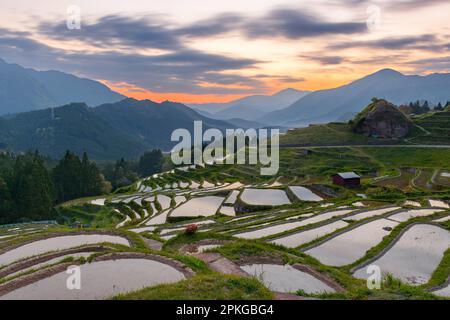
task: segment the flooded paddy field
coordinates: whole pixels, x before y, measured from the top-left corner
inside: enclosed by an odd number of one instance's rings
[[[67,279],[67,274],[65,271],[17,289],[5,295],[0,297],[3,300],[35,300],[85,300],[104,299],[111,296],[159,284],[176,282],[185,279],[183,273],[168,265],[157,261],[146,259],[121,259],[117,260],[101,261],[80,265],[80,271],[83,276],[80,290],[68,290],[66,285]]]
[[[241,195],[241,200],[245,203],[249,205],[262,206],[276,206],[289,204],[291,203],[287,196],[285,191],[281,190],[269,189],[252,189],[248,188],[243,191]]]
[[[371,263],[380,267],[383,274],[389,273],[405,282],[414,285],[420,285],[428,282],[433,272],[442,260],[444,252],[450,247],[450,232],[437,226],[428,224],[415,224],[403,234],[398,241],[381,256]],[[367,279],[366,268],[363,267],[355,271],[354,276],[363,279]]]
[[[314,294],[335,292],[335,290],[318,279],[307,273],[299,270],[289,265],[265,264],[253,264],[249,265],[244,265],[240,267],[249,274],[261,280],[267,287],[276,292],[291,293],[295,293],[296,291],[301,290],[309,294],[316,293]]]
[[[25,244],[16,248],[0,254],[0,265],[6,265],[24,258],[30,257],[49,252],[55,251],[59,251],[84,245],[103,243],[121,244],[122,245],[129,246],[129,241],[125,238],[120,236],[96,234],[85,234],[81,235],[73,235],[59,236],[46,239],[40,240]]]
[[[224,200],[224,197],[211,196],[202,197],[194,198],[176,208],[171,212],[170,217],[193,217],[202,216],[206,217],[215,215]]]
[[[298,199],[302,201],[312,201],[319,202],[324,200],[324,199],[305,187],[297,186],[290,186],[289,188]]]
[[[346,227],[349,224],[341,220],[339,220],[334,222],[315,228],[310,229],[279,238],[271,241],[271,243],[282,245],[289,248],[294,248],[315,240],[333,232],[339,229]]]
[[[388,235],[393,228],[399,224],[398,222],[391,221],[384,219],[380,219],[362,225],[341,234],[311,249],[305,251],[305,253],[314,257],[324,264],[334,266],[342,266],[350,264],[363,257],[367,250],[378,244],[382,240],[384,236]]]
[[[404,222],[410,219],[417,217],[423,217],[435,214],[436,213],[444,211],[441,209],[416,209],[414,210],[408,210],[397,213],[392,215],[388,217],[391,221],[392,220],[399,222]]]
[[[335,211],[332,211],[316,215],[312,217],[301,220],[296,222],[292,222],[277,224],[273,226],[259,229],[252,231],[241,233],[235,234],[235,236],[246,239],[256,239],[270,236],[287,231],[312,224],[318,223],[336,217],[348,214],[352,212],[352,210],[339,210]]]

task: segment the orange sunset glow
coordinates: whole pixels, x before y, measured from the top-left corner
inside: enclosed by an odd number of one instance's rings
[[[288,88],[303,90],[318,90],[338,87],[383,68],[391,68],[406,74],[425,74],[450,71],[448,60],[449,40],[448,14],[450,5],[447,1],[427,1],[413,0],[391,1],[384,0],[355,2],[327,0],[309,1],[241,1],[233,0],[211,6],[207,0],[193,0],[188,3],[176,0],[148,4],[137,1],[122,2],[118,1],[92,3],[88,1],[79,1],[81,29],[69,30],[66,25],[68,1],[53,2],[46,0],[37,5],[21,3],[8,11],[8,3],[0,14],[3,22],[4,36],[0,56],[9,62],[17,63],[40,70],[59,70],[100,81],[113,90],[129,97],[159,101],[169,100],[187,103],[224,102],[250,95],[269,94]],[[20,24],[31,9],[36,15],[35,24]]]

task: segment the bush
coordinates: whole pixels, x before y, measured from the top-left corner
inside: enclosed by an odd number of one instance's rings
[[[198,229],[198,225],[196,224],[191,224],[186,227],[185,232],[186,234],[191,235],[196,233]]]

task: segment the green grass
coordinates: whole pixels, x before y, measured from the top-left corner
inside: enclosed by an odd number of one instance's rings
[[[147,182],[151,187],[162,186],[178,181],[240,182],[246,184],[274,182],[279,177],[285,183],[297,183],[302,182],[322,184],[333,189],[340,197],[329,200],[337,206],[349,204],[357,200],[356,193],[365,193],[373,204],[402,204],[406,198],[421,201],[432,196],[438,199],[450,199],[450,193],[443,188],[439,193],[436,189],[428,190],[426,185],[435,170],[450,170],[450,150],[437,148],[361,147],[310,148],[311,153],[305,154],[301,148],[292,147],[280,149],[280,170],[277,177],[264,177],[259,175],[259,166],[239,165],[208,166],[189,172],[176,171],[174,175],[165,175]],[[366,252],[365,256],[353,264],[339,268],[326,266],[297,249],[289,249],[259,240],[236,239],[230,233],[257,228],[261,222],[253,218],[225,224],[230,219],[226,217],[214,217],[220,223],[211,231],[188,235],[183,233],[165,242],[162,251],[156,252],[147,248],[140,235],[123,230],[116,232],[132,239],[132,248],[112,246],[117,251],[154,253],[180,261],[196,273],[195,277],[173,284],[161,285],[114,297],[118,299],[272,299],[272,294],[257,279],[228,276],[212,272],[206,263],[192,256],[179,253],[179,249],[184,245],[207,239],[229,240],[226,244],[212,250],[233,261],[239,261],[254,257],[268,257],[291,264],[298,263],[305,264],[333,279],[348,291],[341,293],[313,296],[326,299],[334,298],[349,299],[428,299],[435,298],[425,290],[443,283],[450,274],[450,250],[446,254],[427,285],[415,287],[403,283],[389,276],[385,280],[381,290],[369,290],[363,280],[353,278],[350,272],[351,268],[377,255],[397,238],[402,230],[414,222],[428,221],[440,215],[411,220],[398,226],[377,245]],[[282,143],[302,144],[328,142],[324,144],[357,143],[365,144],[369,138],[354,134],[346,124],[330,124],[296,130],[283,137]],[[70,205],[58,208],[61,219],[68,224],[77,220],[94,228],[111,229],[124,218],[112,212],[114,208],[121,208],[121,205],[92,206],[76,200]],[[276,223],[292,216],[314,211],[326,211],[310,204],[297,202],[285,207],[287,212],[271,215],[270,211],[258,210],[259,215],[267,222]],[[355,171],[364,177],[361,189],[351,190],[331,185],[330,177],[334,172]],[[383,182],[374,182],[373,177],[389,174],[393,177]],[[403,169],[408,167],[420,169],[420,174],[416,175]],[[135,211],[142,212],[138,205],[129,204]],[[143,236],[159,239],[156,234],[147,233]],[[52,226],[49,231],[61,230],[70,231],[74,229],[61,229]],[[285,233],[289,233],[312,227],[305,226]],[[150,209],[149,203],[143,203],[144,207]],[[416,187],[409,187],[413,179]],[[415,136],[424,132],[414,131]],[[396,172],[402,172],[401,176],[396,177]],[[156,208],[160,209],[160,204],[156,201]],[[126,209],[122,208],[124,213],[131,214]],[[159,228],[172,226],[168,223]],[[16,241],[24,241],[25,237]],[[443,225],[448,228],[449,223]]]
[[[172,284],[165,284],[143,289],[138,291],[114,297],[113,299],[120,300],[269,300],[273,298],[273,294],[256,279],[252,278],[244,278],[228,275],[213,273],[214,274],[197,275],[189,279]]]
[[[436,286],[441,285],[446,282],[450,275],[450,249],[448,249],[445,253],[443,258],[440,263],[438,267],[433,273],[430,280],[427,284],[426,286],[428,287],[432,287]]]
[[[435,113],[430,113],[417,117],[414,121],[415,123],[424,129],[430,133],[426,134],[422,131],[416,133],[410,141],[414,143],[446,144],[450,144],[450,112],[439,112]]]
[[[280,138],[280,145],[288,145],[292,144],[299,145],[329,145],[359,143],[364,144],[370,141],[377,141],[374,139],[352,132],[350,125],[346,123],[329,123],[331,124],[314,125],[304,128],[295,129],[290,131],[285,135]]]
[[[182,245],[194,243],[206,239],[231,240],[232,238],[231,236],[223,235],[215,233],[209,232],[198,232],[193,234],[188,234],[182,233],[178,235],[178,236],[168,240],[163,247],[166,250],[170,250],[175,251],[179,249]]]
[[[374,183],[377,185],[387,187],[393,187],[399,189],[403,191],[408,191],[412,189],[413,187],[411,183],[411,182],[416,176],[416,174],[408,171],[404,169],[400,169],[400,175],[397,177],[390,178],[381,180],[381,181]]]
[[[280,150],[280,168],[279,175],[290,177],[315,176],[326,182],[330,182],[330,176],[338,172],[354,171],[362,175],[364,175],[376,172],[381,166],[368,156],[358,154],[351,148],[335,148],[313,149],[311,154],[307,155],[303,155],[299,149],[295,148],[284,148]]]
[[[402,143],[425,144],[450,144],[450,112],[440,112],[436,113],[430,113],[412,119],[416,125],[405,139],[379,139],[368,137],[353,132],[351,125],[347,123],[335,123],[312,125],[308,127],[291,130],[280,138],[280,145],[302,145],[306,146],[311,145],[332,145],[365,144],[373,142],[382,144],[387,142],[398,144]]]
[[[112,228],[123,219],[120,214],[114,211],[114,208],[108,205],[104,206],[98,206],[86,204],[84,205],[80,205],[69,207],[61,207],[57,208],[58,214],[57,222],[70,225],[76,221],[78,221],[85,225],[88,225],[92,228],[105,228],[109,227]]]
[[[441,175],[442,173],[447,171],[442,170],[443,171],[439,171],[437,175],[436,175],[434,180],[436,184],[440,185],[438,186],[450,187],[450,179],[449,177],[445,177]]]
[[[427,168],[435,168],[450,169],[450,149],[434,148],[419,148],[410,147],[406,148],[396,147],[384,147],[380,148],[372,147],[363,147],[364,152],[373,157],[378,161],[388,166],[395,167],[404,167]]]

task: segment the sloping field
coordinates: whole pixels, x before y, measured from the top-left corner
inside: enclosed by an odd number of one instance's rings
[[[346,218],[346,220],[359,221],[368,218],[381,215],[400,209],[400,207],[386,207],[388,208],[384,208],[373,210],[369,210],[361,212]]]
[[[121,260],[102,261],[85,264],[80,266],[80,270],[82,277],[82,285],[80,290],[68,290],[66,285],[68,274],[64,271],[26,286],[13,291],[1,297],[2,300],[77,300],[81,299],[85,300],[104,299],[111,296],[159,284],[176,282],[186,278],[181,272],[170,266],[160,262],[147,259],[119,259]]]
[[[249,274],[259,279],[270,289],[277,292],[294,293],[299,290],[301,290],[309,294],[313,293],[317,294],[322,293],[328,293],[335,292],[334,289],[309,274],[296,269],[289,265],[261,264],[254,264],[250,265],[245,265],[240,267]]]
[[[289,204],[291,203],[286,194],[284,190],[266,189],[253,189],[247,188],[242,192],[241,196],[241,200],[245,203],[249,205],[262,206],[273,206]]]
[[[426,224],[418,224],[413,226],[403,234],[397,242],[383,255],[371,263],[380,267],[383,274],[392,274],[393,276],[413,285],[417,285],[424,284],[428,282],[433,272],[442,260],[444,252],[450,247],[450,232],[437,226]],[[354,276],[363,279],[367,278],[366,268],[363,267],[355,271]]]
[[[224,197],[211,196],[202,197],[194,198],[176,208],[171,212],[170,217],[194,217],[201,216],[206,217],[215,215],[224,200]]]
[[[18,247],[9,251],[4,252],[0,256],[0,266],[8,264],[21,259],[34,256],[48,252],[54,251],[58,251],[89,244],[103,243],[104,242],[124,245],[129,246],[129,242],[126,238],[118,236],[98,234],[81,234],[79,235],[71,235],[54,237],[42,240],[38,240]]]
[[[339,229],[346,227],[349,224],[341,220],[339,220],[316,228],[310,229],[272,240],[271,242],[275,244],[282,245],[289,248],[294,248],[315,240],[333,232]]]
[[[450,140],[450,112],[438,112],[433,114],[427,114],[415,120],[417,124],[429,132],[429,134],[421,134],[411,139],[414,143],[418,143],[431,142],[435,144],[448,144]]]
[[[287,231],[312,224],[318,223],[330,219],[334,217],[341,216],[352,212],[352,210],[340,210],[336,211],[332,211],[324,213],[302,220],[295,222],[284,223],[248,232],[235,234],[236,237],[247,239],[256,239],[270,236]]]
[[[412,218],[418,217],[422,217],[427,216],[443,211],[442,209],[415,209],[413,210],[409,210],[400,212],[393,215],[389,216],[389,219],[392,220],[399,222],[404,222]]]
[[[310,201],[319,202],[323,200],[324,199],[314,193],[310,190],[304,187],[298,186],[289,186],[289,188],[299,200],[304,201]]]
[[[314,257],[324,264],[334,266],[344,266],[352,263],[363,257],[367,250],[378,244],[398,223],[384,219],[380,219],[362,225],[346,232],[331,239],[318,246],[304,252]]]

